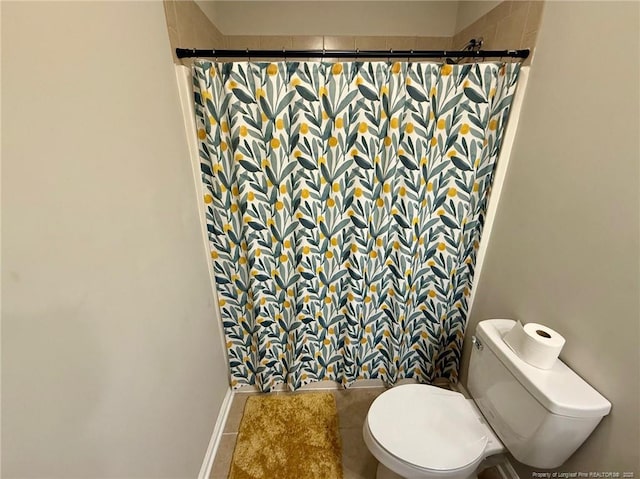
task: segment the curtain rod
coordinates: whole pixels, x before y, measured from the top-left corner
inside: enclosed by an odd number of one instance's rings
[[[494,57],[517,58],[526,59],[530,53],[530,49],[514,50],[490,50],[468,51],[420,50],[300,50],[232,50],[192,49],[176,48],[176,54],[178,58],[210,57],[217,58],[271,58],[275,57],[330,58],[487,58]]]

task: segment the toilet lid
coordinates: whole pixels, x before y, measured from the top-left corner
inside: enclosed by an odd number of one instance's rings
[[[410,384],[395,387],[381,394],[373,403],[368,413],[367,422],[372,435],[379,444],[399,459],[419,467],[434,470],[450,470],[464,467],[474,462],[482,455],[488,441],[488,432],[462,394],[427,385]]]

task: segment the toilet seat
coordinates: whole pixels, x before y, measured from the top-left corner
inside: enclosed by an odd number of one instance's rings
[[[488,430],[478,419],[472,408],[462,394],[427,385],[410,384],[395,387],[385,392],[374,401],[367,416],[367,425],[374,440],[390,454],[404,463],[423,470],[438,472],[450,471],[464,468],[482,459],[489,440]]]

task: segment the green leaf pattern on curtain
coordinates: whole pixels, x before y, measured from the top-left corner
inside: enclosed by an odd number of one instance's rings
[[[388,384],[410,376],[422,382],[457,378],[474,265],[495,164],[519,72],[519,64],[444,65],[432,63],[344,62],[219,63],[198,61],[193,68],[195,101],[206,217],[233,387],[253,384],[266,391],[283,382],[293,389],[314,381],[335,380],[347,386],[357,379],[380,378]]]

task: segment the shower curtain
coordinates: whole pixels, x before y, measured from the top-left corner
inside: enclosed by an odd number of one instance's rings
[[[347,386],[357,379],[378,378],[389,384],[408,376],[427,383],[442,377],[456,382],[475,260],[494,168],[519,73],[519,64],[491,63],[456,65],[430,63],[344,62],[215,63],[198,60],[192,70],[207,227],[233,387],[253,384],[265,392],[284,382],[291,390],[313,381],[334,380]]]

